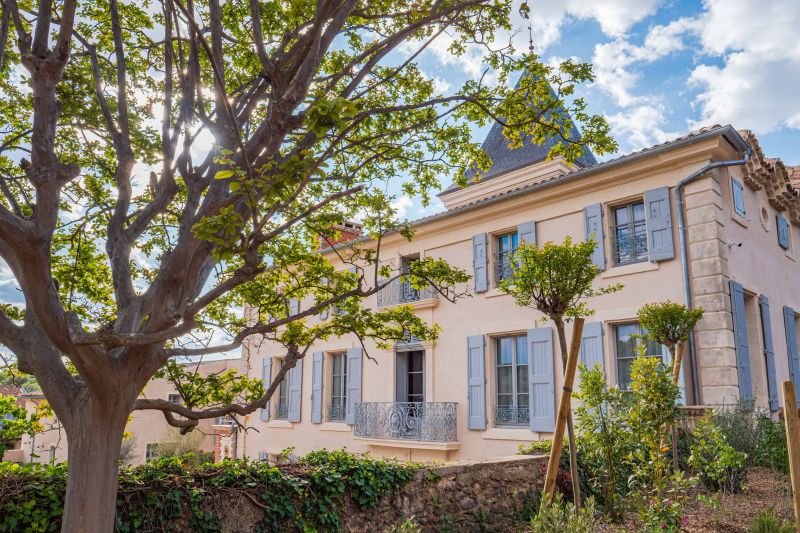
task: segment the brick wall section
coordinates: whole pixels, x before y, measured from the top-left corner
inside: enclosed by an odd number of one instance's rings
[[[712,176],[687,184],[685,194],[686,217],[690,264],[690,275],[693,291],[694,305],[703,308],[705,313],[695,330],[699,376],[703,405],[731,404],[739,397],[735,344],[729,286],[729,250],[724,231],[723,201],[719,182]]]

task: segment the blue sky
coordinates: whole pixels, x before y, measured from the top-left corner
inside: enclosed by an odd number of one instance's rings
[[[568,58],[594,63],[596,82],[582,90],[592,112],[607,116],[622,154],[674,138],[700,126],[720,123],[754,131],[768,156],[782,158],[787,165],[800,165],[800,41],[796,33],[800,27],[800,0],[713,0],[703,1],[651,0],[535,0],[531,2],[535,50],[547,62]],[[420,58],[425,73],[455,88],[481,70],[471,58],[458,60],[447,57],[445,40]],[[399,198],[397,203],[411,220],[443,208],[436,203],[424,209],[415,198]],[[518,48],[526,49],[528,39],[527,22],[516,16],[514,23],[518,32],[512,39]],[[475,141],[481,141],[487,128],[475,131]]]

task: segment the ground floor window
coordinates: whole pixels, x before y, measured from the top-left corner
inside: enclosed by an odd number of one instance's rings
[[[331,356],[331,393],[328,417],[331,420],[344,420],[346,413],[347,387],[347,358],[346,353],[336,353]]]
[[[667,356],[666,348],[658,343],[643,338],[645,332],[638,323],[630,323],[626,324],[621,324],[614,327],[617,365],[617,382],[620,389],[624,391],[629,391],[631,382],[631,364],[638,354],[639,346],[644,342],[646,346],[646,355],[660,358],[664,361],[667,361]]]
[[[527,335],[503,337],[495,339],[495,367],[496,387],[495,421],[496,425],[521,425],[528,424],[529,420],[528,362],[527,341]]]
[[[145,460],[150,461],[158,457],[157,449],[158,443],[147,443],[145,451]]]

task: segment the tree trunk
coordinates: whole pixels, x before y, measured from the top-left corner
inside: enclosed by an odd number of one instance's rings
[[[570,409],[567,414],[567,429],[569,448],[570,469],[574,503],[577,509],[581,507],[581,499],[577,459],[577,446],[575,436],[572,414]],[[554,319],[559,340],[562,362],[562,371],[566,371],[568,353],[567,342],[563,318],[559,317]]]
[[[98,533],[105,532],[113,532],[115,520],[120,448],[128,414],[122,410],[112,412],[93,409],[87,405],[86,409],[82,410],[69,425],[65,425],[68,441],[68,477],[62,526],[62,532]]]

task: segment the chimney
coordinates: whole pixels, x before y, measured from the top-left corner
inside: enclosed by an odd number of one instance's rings
[[[340,244],[349,242],[359,238],[362,234],[362,225],[349,221],[345,221],[341,224],[332,225],[332,235],[326,236],[319,236],[319,248],[323,249]]]

